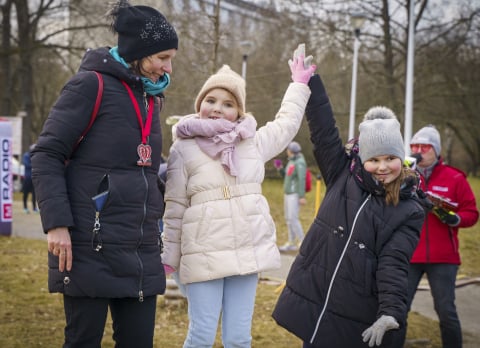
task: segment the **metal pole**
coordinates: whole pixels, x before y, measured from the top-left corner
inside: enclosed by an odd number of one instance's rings
[[[314,213],[314,217],[315,217],[319,209],[321,202],[322,198],[321,193],[322,186],[321,179],[320,175],[318,175],[316,181],[315,203],[314,209],[315,209]]]
[[[351,96],[350,107],[349,126],[348,137],[347,141],[351,140],[354,136],[355,118],[356,91],[357,77],[357,73],[358,51],[361,43],[358,37],[360,33],[355,30],[354,53],[353,57],[352,78]]]
[[[247,63],[248,55],[246,54],[243,55],[242,68],[242,77],[246,82],[247,65]]]
[[[413,105],[413,86],[414,64],[414,52],[415,48],[414,37],[414,25],[415,21],[414,6],[414,0],[410,0],[409,15],[408,47],[407,58],[406,85],[405,108],[405,120],[404,141],[405,153],[408,154],[410,153],[410,148],[409,146],[412,134]]]

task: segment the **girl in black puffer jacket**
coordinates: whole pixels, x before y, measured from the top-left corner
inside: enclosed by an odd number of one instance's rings
[[[353,141],[346,150],[342,145],[326,91],[319,76],[315,74],[309,82],[312,93],[306,111],[315,156],[326,185],[326,193],[316,217],[307,234],[287,278],[286,285],[272,314],[277,323],[301,338],[305,347],[353,348],[377,345],[384,347],[400,347],[406,332],[408,267],[410,258],[417,244],[424,217],[424,211],[417,196],[417,175],[403,165],[405,154],[399,123],[391,110],[384,107],[374,107],[368,111],[359,127],[360,133],[358,141]]]

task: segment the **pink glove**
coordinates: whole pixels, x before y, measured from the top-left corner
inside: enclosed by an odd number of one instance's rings
[[[175,272],[175,269],[169,265],[165,264],[164,265],[164,270],[166,275],[168,275]]]
[[[274,162],[273,163],[275,168],[277,169],[281,169],[283,166],[282,160],[278,159],[274,159]]]
[[[307,68],[304,67],[304,57],[305,56],[301,55],[297,58],[295,58],[290,66],[290,69],[292,73],[291,77],[294,82],[298,82],[300,83],[307,84],[316,68],[316,65],[312,65]]]

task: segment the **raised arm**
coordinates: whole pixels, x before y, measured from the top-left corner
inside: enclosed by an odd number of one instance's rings
[[[314,155],[323,177],[327,185],[334,180],[341,168],[348,162],[335,120],[330,102],[324,85],[319,75],[316,74],[310,79],[309,84],[311,91],[311,95],[306,108],[306,115],[310,132],[310,136],[313,146]]]
[[[305,48],[304,44],[300,44],[293,54],[293,58],[288,61],[291,73],[292,81],[289,85],[285,94],[282,100],[280,108],[276,115],[274,120],[269,122],[262,127],[258,129],[255,137],[258,148],[265,163],[283,151],[296,135],[300,127],[304,115],[305,109],[310,93],[308,82],[317,66],[310,64],[312,57],[305,58]]]

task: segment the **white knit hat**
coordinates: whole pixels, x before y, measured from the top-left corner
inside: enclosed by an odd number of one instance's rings
[[[410,144],[427,144],[432,145],[434,149],[437,156],[439,156],[441,151],[441,144],[440,135],[437,129],[433,125],[429,125],[422,128],[418,131],[415,134],[411,139]]]
[[[204,84],[196,98],[195,103],[195,112],[199,113],[201,102],[211,89],[222,88],[230,92],[235,98],[239,107],[239,113],[242,117],[245,113],[245,107],[246,91],[244,79],[227,65],[223,65],[216,74],[211,75]]]
[[[400,130],[400,125],[393,111],[388,108],[381,106],[375,106],[368,110],[359,126],[359,155],[363,163],[373,157],[385,155],[392,155],[397,157],[404,161],[405,157],[405,153],[403,139]]]

